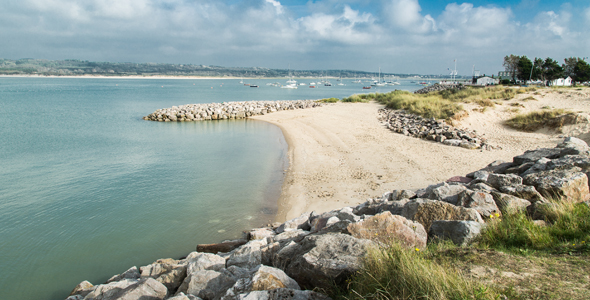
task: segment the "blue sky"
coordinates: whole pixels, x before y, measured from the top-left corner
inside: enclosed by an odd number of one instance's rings
[[[487,74],[495,74],[502,69],[503,57],[508,54],[523,55],[530,57],[551,57],[561,62],[568,57],[586,57],[590,55],[590,1],[504,0],[460,1],[418,0],[324,0],[314,1],[276,0],[3,0],[0,17],[0,58],[18,59],[25,58],[66,59],[70,58],[97,61],[138,62],[156,62],[251,67],[287,68],[290,63],[292,69],[350,69],[399,73],[446,74],[456,58],[458,74],[470,75],[473,68]]]

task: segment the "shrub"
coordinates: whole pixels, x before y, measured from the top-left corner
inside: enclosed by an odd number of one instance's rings
[[[337,99],[339,98],[335,98],[331,97],[333,98],[326,98],[319,100],[319,102],[326,103],[335,103],[341,100]]]
[[[562,109],[556,109],[552,110],[537,111],[533,112],[524,115],[518,115],[506,121],[505,124],[508,126],[519,130],[531,132],[536,130],[545,126],[555,129],[555,128],[559,128],[564,125],[556,118],[559,116],[570,112],[568,112]]]
[[[342,99],[342,102],[365,102],[363,103],[369,102],[366,95],[362,95],[356,94],[349,97],[345,98]]]

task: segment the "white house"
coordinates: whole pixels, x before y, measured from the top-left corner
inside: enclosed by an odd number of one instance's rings
[[[499,84],[499,79],[496,79],[486,76],[478,78],[477,77],[476,84],[479,85],[495,85]]]
[[[562,78],[556,79],[550,82],[550,86],[571,86],[572,84],[572,78],[568,76],[566,79]]]

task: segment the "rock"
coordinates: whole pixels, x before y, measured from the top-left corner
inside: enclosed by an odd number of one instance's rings
[[[574,137],[566,137],[564,141],[556,146],[556,148],[562,148],[561,156],[570,155],[590,155],[590,148],[585,141]]]
[[[106,283],[109,283],[115,281],[119,281],[125,279],[137,279],[141,277],[140,273],[137,267],[133,266],[123,273],[118,275],[116,275],[108,279]]]
[[[539,149],[526,151],[524,154],[517,156],[513,158],[513,165],[520,165],[531,162],[536,162],[540,159],[545,158],[552,159],[557,158],[560,156],[562,149],[556,148],[541,148]]]
[[[344,208],[343,208],[339,211],[338,212],[337,216],[339,220],[347,220],[351,222],[358,222],[360,219],[361,218],[353,213],[353,209],[350,207],[346,207]]]
[[[530,174],[524,177],[524,184],[534,186],[540,194],[546,197],[553,197],[565,199],[576,202],[586,201],[590,198],[590,194],[588,186],[588,178],[585,173],[580,172],[580,167],[573,167],[566,170],[548,170]]]
[[[213,244],[201,244],[197,245],[196,250],[198,252],[211,253],[215,254],[220,252],[224,253],[229,252],[247,243],[247,241],[245,240],[235,240],[231,241],[226,241],[221,243]]]
[[[332,217],[338,220],[334,223],[328,222],[328,225],[321,229],[318,233],[319,234],[336,233],[340,233],[349,234],[348,229],[348,225],[352,223],[354,223],[348,220],[340,220],[336,217]]]
[[[307,230],[311,229],[308,221],[311,214],[311,212],[307,212],[294,219],[288,221],[284,223],[276,229],[276,233],[281,233],[285,231],[291,230],[295,230],[300,229]]]
[[[186,260],[188,264],[187,267],[187,274],[202,270],[211,270],[220,271],[226,267],[226,259],[218,255],[208,253],[192,252],[187,256]]]
[[[300,288],[297,282],[291,278],[283,271],[279,269],[262,265],[260,265],[253,269],[252,286],[252,290],[270,290],[280,288],[287,288],[292,289],[299,290]]]
[[[226,292],[230,288],[235,284],[237,280],[221,272],[210,270],[200,270],[202,271],[197,271],[189,275],[180,288],[179,293],[191,294],[204,299],[210,299],[215,300],[220,299]]]
[[[532,204],[528,207],[527,208],[527,214],[534,220],[544,220],[551,221],[550,218],[551,214],[548,213],[555,204],[550,202],[543,202],[539,201]]]
[[[463,148],[472,150],[479,149],[481,148],[481,144],[480,146],[479,144],[465,141],[463,141],[458,145]]]
[[[277,242],[281,242],[287,240],[301,239],[305,236],[310,234],[310,232],[299,229],[298,230],[292,231],[287,231],[277,235],[273,238],[273,241]]]
[[[274,242],[269,244],[268,244],[261,247],[261,263],[264,265],[273,265],[273,259],[276,254],[281,248],[281,246],[279,242]]]
[[[232,253],[227,260],[226,265],[228,266],[235,265],[240,267],[251,268],[261,264],[262,255],[261,251],[261,247],[267,244],[267,240],[253,240],[242,246]]]
[[[166,299],[169,300],[202,300],[202,299],[193,295],[186,295],[182,292],[177,295]]]
[[[505,173],[506,170],[514,165],[513,163],[506,162],[499,160],[498,160],[488,164],[485,168],[478,170],[480,171],[484,171],[490,173],[496,173],[500,174],[501,173]],[[475,172],[473,172],[468,174],[465,176],[473,178]]]
[[[415,197],[416,195],[416,193],[410,190],[394,190],[391,194],[391,198],[389,198],[393,201],[398,201],[404,199],[411,199]]]
[[[485,192],[490,193],[497,190],[490,186],[485,183],[481,182],[479,183],[472,184],[468,187],[472,190],[477,191],[481,191]]]
[[[520,174],[522,178],[523,177],[529,174],[535,173],[546,170],[547,166],[548,163],[551,162],[551,159],[546,158],[542,158],[540,159],[534,163],[530,163],[524,164],[522,165],[532,165],[529,168]]]
[[[462,140],[456,139],[447,139],[443,141],[443,144],[451,146],[460,146],[462,142]]]
[[[420,199],[415,199],[415,200],[408,202],[404,207],[402,215],[408,219],[418,222],[423,225],[425,230],[428,231],[433,221],[442,220],[460,220],[475,221],[483,223],[483,220],[478,212],[473,209],[456,206],[446,202],[434,200]]]
[[[474,183],[472,182],[473,184],[481,182],[487,182],[488,178],[490,173],[487,171],[480,170],[473,173],[472,174],[473,181],[478,181]]]
[[[458,196],[458,200],[456,205],[464,207],[469,208],[475,209],[480,215],[484,217],[488,217],[495,214],[500,212],[491,194],[485,192],[479,191],[465,190]]]
[[[434,221],[431,226],[429,232],[429,236],[431,240],[442,239],[449,239],[455,243],[456,245],[463,246],[467,245],[477,237],[478,237],[483,227],[481,223],[474,221],[448,221],[443,220],[439,221]]]
[[[268,228],[256,228],[258,229],[253,229],[248,232],[248,240],[254,240],[263,239],[268,237],[272,237],[276,235],[275,231],[272,230]]]
[[[531,168],[535,163],[531,162],[520,165],[517,165],[506,169],[505,173],[508,174],[516,174],[518,175],[523,173]]]
[[[409,248],[425,248],[427,240],[427,234],[423,226],[419,223],[411,221],[399,215],[393,215],[388,211],[368,218],[360,222],[348,225],[348,230],[353,237],[361,239],[367,239],[386,244],[393,240],[399,241],[403,245]]]
[[[343,234],[328,234],[324,235],[311,235],[306,237],[298,244],[290,246],[290,249],[283,248],[279,253],[279,266],[284,266],[283,270],[292,278],[296,280],[300,285],[309,288],[328,288],[336,284],[343,284],[352,274],[360,269],[361,263],[361,259],[365,256],[367,247],[373,244],[370,240],[359,239]],[[283,250],[287,252],[282,255]],[[285,257],[286,253],[290,257]]]
[[[487,184],[497,189],[498,189],[503,186],[512,186],[521,185],[523,181],[522,177],[519,176],[514,174],[497,174],[493,173],[488,175]]]
[[[81,299],[83,298],[93,290],[95,289],[95,286],[93,285],[88,281],[83,281],[77,285],[71,292],[68,296],[74,296],[78,295]]]
[[[517,211],[526,211],[527,207],[531,205],[531,202],[521,198],[511,195],[497,192],[493,192],[492,195],[496,204],[500,210],[504,213],[511,213]]]
[[[83,299],[87,300],[133,300],[157,300],[164,299],[168,292],[166,287],[159,282],[151,278],[138,280],[130,279],[124,279],[120,281],[116,281],[98,286]]]
[[[140,268],[141,272],[141,278],[145,278],[149,277],[155,279],[159,282],[163,284],[168,290],[170,294],[174,294],[178,288],[182,283],[186,277],[187,273],[187,264],[182,264],[175,260],[169,259],[165,260],[158,260],[153,264],[146,266]]]
[[[426,195],[426,198],[443,201],[453,204],[456,204],[458,199],[458,195],[464,191],[465,191],[466,187],[462,185],[450,185],[446,183],[442,183],[444,184],[440,186],[432,189],[430,193]]]
[[[445,181],[448,183],[454,182],[457,183],[469,183],[473,180],[471,178],[467,177],[457,176],[453,176],[455,177],[452,177]]]
[[[243,300],[332,300],[327,296],[313,291],[305,290],[306,291],[287,289],[284,288],[267,291],[254,291],[247,293],[239,295],[236,299]]]
[[[531,202],[540,201],[544,200],[543,196],[532,186],[524,185],[519,185],[515,186],[504,186],[499,188],[500,192],[521,198],[527,200]]]

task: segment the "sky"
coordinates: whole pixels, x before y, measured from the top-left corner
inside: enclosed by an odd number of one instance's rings
[[[288,69],[311,70],[343,69],[393,73],[446,74],[456,66],[459,75],[471,75],[474,69],[483,74],[495,74],[502,69],[503,58],[510,54],[544,58],[550,57],[560,62],[566,57],[590,57],[590,0],[555,1],[547,0],[489,0],[460,2],[440,0],[330,0],[309,1],[289,0],[2,0],[0,17],[0,59],[36,58],[53,60],[64,59],[121,62],[146,62]]]

